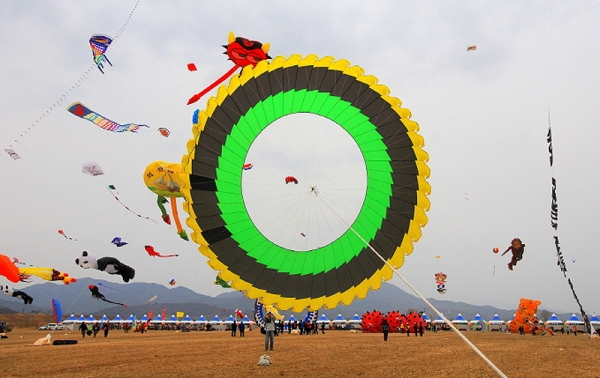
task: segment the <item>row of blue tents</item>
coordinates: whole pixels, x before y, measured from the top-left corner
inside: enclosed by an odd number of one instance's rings
[[[240,319],[235,319],[232,314],[225,320],[221,320],[217,314],[210,321],[201,315],[195,320],[186,314],[182,319],[177,318],[174,313],[171,317],[163,319],[161,314],[152,319],[145,314],[140,319],[132,314],[124,320],[118,313],[114,318],[110,319],[105,315],[97,319],[91,314],[87,317],[82,314],[78,317],[72,314],[62,322],[66,324],[92,323],[96,322],[105,323],[113,323],[117,324],[124,323],[133,323],[138,322],[145,323],[147,322],[161,324],[175,324],[179,323],[188,324],[230,324]],[[349,320],[344,319],[340,313],[334,320],[329,320],[325,314],[322,314],[317,321],[317,323],[352,324],[360,324],[361,320],[357,313]],[[292,321],[290,322],[302,321],[303,319],[297,319],[292,313],[284,322]],[[246,316],[241,321],[247,324],[255,323]]]

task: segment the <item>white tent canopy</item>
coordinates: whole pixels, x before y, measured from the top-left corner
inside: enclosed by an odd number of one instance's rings
[[[339,312],[338,316],[336,316],[332,322],[335,324],[346,324],[347,322],[347,321]]]
[[[460,313],[450,322],[459,330],[465,330],[465,331],[469,329],[469,323]]]

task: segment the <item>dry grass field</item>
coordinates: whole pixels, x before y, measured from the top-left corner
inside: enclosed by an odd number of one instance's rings
[[[28,327],[15,327],[7,339],[0,339],[0,362],[2,377],[238,377],[410,377],[495,377],[496,373],[453,332],[426,333],[423,337],[407,336],[393,333],[385,343],[381,334],[366,334],[343,331],[328,331],[323,335],[290,335],[286,333],[275,338],[275,349],[268,352],[274,363],[267,367],[257,365],[260,356],[264,353],[264,337],[258,330],[246,331],[246,338],[232,338],[228,332],[200,332],[150,331],[144,334],[112,330],[106,339],[101,333],[95,338],[87,336],[83,339],[80,333],[73,331],[54,331],[51,339],[77,339],[78,345],[57,345],[33,346],[34,341],[45,336],[46,332]],[[467,337],[509,377],[600,377],[600,343],[586,335],[526,336],[511,334],[467,332]]]

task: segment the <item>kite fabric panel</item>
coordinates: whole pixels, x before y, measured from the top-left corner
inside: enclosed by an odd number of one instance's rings
[[[150,127],[143,124],[128,123],[123,125],[110,120],[91,110],[81,103],[79,102],[75,102],[66,109],[71,113],[81,118],[89,121],[95,124],[105,130],[113,132],[136,132],[141,127]]]
[[[183,157],[185,210],[190,214],[186,224],[195,231],[190,235],[199,246],[199,251],[210,259],[209,264],[223,280],[252,299],[259,299],[264,305],[276,305],[279,309],[300,312],[304,309],[335,308],[340,302],[348,306],[355,298],[363,299],[372,290],[380,288],[382,281],[390,279],[393,273],[391,268],[372,252],[371,246],[396,270],[403,265],[405,256],[413,252],[413,242],[418,240],[427,221],[430,187],[426,180],[429,175],[428,155],[423,149],[423,138],[418,135],[419,125],[410,119],[410,110],[401,107],[400,99],[389,96],[390,90],[374,77],[364,75],[363,69],[346,61],[327,57],[293,55],[288,58],[280,57],[244,67],[240,75],[233,76],[228,86],[221,86],[214,97],[208,100],[207,109],[194,113],[193,138],[188,143],[188,155]],[[327,118],[345,130],[358,145],[367,171],[365,198],[357,218],[340,237],[329,244],[302,253],[273,243],[256,228],[246,209],[241,187],[243,167],[250,147],[259,134],[275,121],[298,112]]]
[[[103,67],[104,69],[103,62],[105,61],[111,66],[113,65],[108,59],[105,54],[106,51],[110,45],[113,41],[113,38],[106,35],[96,34],[91,37],[89,41],[90,47],[92,49],[93,59],[97,66],[100,71],[104,74]]]

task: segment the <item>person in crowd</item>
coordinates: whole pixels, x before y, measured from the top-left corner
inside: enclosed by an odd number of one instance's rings
[[[274,348],[274,344],[275,322],[275,317],[271,312],[267,312],[267,314],[264,319],[265,323],[265,350],[273,350]]]
[[[236,336],[237,326],[237,324],[235,320],[234,320],[231,326],[231,336],[234,337]]]
[[[389,329],[390,328],[389,325],[385,319],[384,319],[382,323],[381,328],[383,333],[383,337],[384,341],[387,341],[388,337]]]
[[[238,327],[240,337],[244,337],[245,327],[245,325],[243,321],[240,321],[240,323]]]
[[[80,326],[79,327],[80,332],[81,330],[82,338],[86,338],[85,337],[87,330],[87,326],[85,322],[82,322]]]

